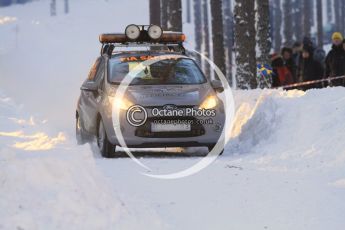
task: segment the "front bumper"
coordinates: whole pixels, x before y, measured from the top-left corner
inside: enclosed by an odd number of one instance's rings
[[[152,147],[186,147],[209,146],[217,143],[222,133],[225,121],[225,116],[221,110],[217,110],[216,114],[217,115],[211,118],[199,117],[155,117],[149,116],[145,124],[139,127],[135,127],[130,124],[129,123],[126,118],[126,112],[120,112],[119,123],[123,137],[126,143],[127,147],[149,148]],[[156,120],[176,120],[191,121],[191,131],[166,132],[151,132],[151,125]],[[120,145],[115,133],[113,121],[110,116],[105,123],[105,127],[107,132],[109,141],[115,145]],[[150,108],[145,108],[148,110],[148,114],[151,114]]]

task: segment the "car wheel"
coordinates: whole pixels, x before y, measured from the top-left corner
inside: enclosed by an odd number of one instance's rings
[[[214,145],[210,145],[209,144],[208,149],[210,153],[214,148],[216,144],[212,144]],[[224,148],[223,148],[220,153],[219,155],[223,155],[224,151]]]
[[[97,140],[97,144],[101,153],[102,156],[106,158],[110,158],[114,154],[115,146],[110,143],[107,136],[102,120],[100,120],[99,123],[98,127]]]
[[[87,135],[86,135],[84,130],[83,130],[79,116],[76,119],[76,140],[78,145],[82,145],[86,143],[87,143]]]

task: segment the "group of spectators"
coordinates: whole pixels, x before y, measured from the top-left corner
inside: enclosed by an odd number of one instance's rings
[[[271,54],[271,63],[274,73],[272,86],[277,87],[289,85],[297,83],[308,82],[315,80],[327,79],[331,77],[339,77],[345,75],[345,40],[342,34],[337,32],[332,35],[332,48],[328,54],[326,55],[325,51],[321,48],[316,48],[311,39],[305,37],[302,43],[297,42],[291,47],[283,47],[280,54]],[[327,86],[345,86],[345,81],[343,77],[342,79],[320,82],[306,85],[296,88],[304,90],[312,88],[319,88]]]

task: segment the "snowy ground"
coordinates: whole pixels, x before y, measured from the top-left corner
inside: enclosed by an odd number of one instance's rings
[[[58,1],[59,10],[56,18],[49,18],[49,1],[41,1],[26,5],[0,9],[0,229],[212,229],[274,229],[285,230],[324,229],[343,230],[345,225],[345,146],[344,142],[345,90],[341,88],[314,90],[307,93],[296,91],[234,91],[237,110],[232,139],[224,155],[208,168],[196,175],[178,180],[158,180],[142,175],[143,169],[128,159],[101,159],[93,146],[76,146],[74,142],[74,109],[80,86],[99,50],[97,35],[102,32],[122,31],[125,25],[131,23],[148,23],[148,5],[141,1],[108,1],[76,0],[71,2],[71,15],[62,15],[62,1]],[[155,173],[165,173],[185,168],[200,159],[190,157],[145,157],[140,160],[152,168]],[[187,32],[190,25],[184,24]]]

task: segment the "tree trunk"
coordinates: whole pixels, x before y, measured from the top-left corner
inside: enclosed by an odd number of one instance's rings
[[[327,5],[326,3],[327,9],[327,20],[329,23],[332,22],[333,16],[333,4],[332,0],[327,0]]]
[[[202,12],[203,18],[203,55],[204,55],[208,58],[210,58],[210,40],[209,21],[209,13],[208,0],[202,0],[202,8],[203,14]],[[210,66],[207,62],[204,62],[204,72],[206,76],[210,78],[211,75]]]
[[[195,44],[195,49],[196,51],[201,53],[201,48],[203,40],[202,37],[203,36],[202,31],[202,17],[201,19],[202,13],[201,4],[201,0],[194,0],[193,6],[194,10],[194,26]],[[197,55],[196,58],[197,61],[200,67],[201,67],[201,59],[199,55]]]
[[[223,1],[224,7],[224,35],[226,54],[226,64],[227,62],[226,68],[227,78],[229,82],[230,85],[232,85],[232,58],[233,42],[233,25],[234,27],[233,20],[233,16],[231,6],[233,1],[229,0],[225,0]]]
[[[338,31],[340,31],[341,27],[340,29],[339,23],[340,17],[340,13],[339,6],[340,8],[339,0],[334,0],[334,15],[336,28],[334,28]]]
[[[213,52],[213,58],[214,62],[225,75],[226,75],[225,55],[224,44],[223,29],[222,0],[212,0],[210,1],[211,5],[212,26],[212,30]]]
[[[294,39],[297,41],[302,42],[303,36],[304,36],[303,27],[303,21],[302,23],[303,17],[302,13],[303,11],[303,4],[302,0],[295,0],[293,4],[294,14],[294,35]]]
[[[187,0],[186,5],[187,20],[187,23],[191,23],[191,0]]]
[[[161,26],[163,30],[168,30],[168,18],[169,4],[168,0],[161,0]]]
[[[303,16],[303,20],[304,26],[303,28],[304,36],[311,37],[311,33],[312,21],[313,20],[312,15],[313,8],[312,7],[312,2],[310,2],[314,0],[303,0],[303,12],[304,12]]]
[[[283,15],[284,20],[283,31],[284,41],[284,45],[290,47],[292,46],[294,41],[293,40],[293,9],[291,0],[283,0]]]
[[[273,19],[275,23],[274,36],[274,48],[275,52],[280,52],[282,41],[281,31],[282,21],[281,1],[282,0],[274,0],[273,3],[274,14],[273,12],[274,17]]]
[[[50,15],[52,16],[56,16],[56,0],[51,0],[50,7]]]
[[[318,43],[318,47],[321,48],[323,47],[323,15],[322,0],[317,0],[317,31]]]
[[[257,88],[256,71],[256,49],[255,17],[255,6],[253,0],[235,0],[234,16],[235,18],[235,41],[236,57],[237,71],[236,75],[237,83],[237,87],[241,89],[252,89]]]
[[[338,20],[339,30],[340,32],[344,33],[344,15],[345,17],[343,9],[345,4],[344,4],[343,0],[340,0],[339,3],[339,22]]]
[[[69,0],[64,0],[64,10],[65,14],[68,14],[69,12]]]
[[[161,17],[160,10],[161,12],[160,0],[151,0],[149,1],[150,17],[150,24],[159,25],[160,27],[161,23]]]
[[[168,30],[180,32],[182,31],[182,9],[181,0],[169,0],[169,15],[168,26]]]
[[[257,8],[257,17],[256,15],[257,20],[256,25],[257,23],[257,37],[259,52],[257,57],[258,59],[257,61],[262,64],[266,64],[270,63],[269,55],[270,53],[271,48],[270,27],[269,14],[270,16],[269,4],[269,0],[256,0]]]

